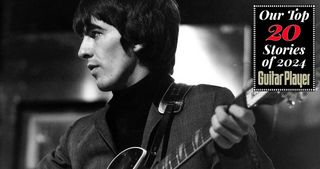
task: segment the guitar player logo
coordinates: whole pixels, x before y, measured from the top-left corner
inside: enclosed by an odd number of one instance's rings
[[[315,5],[254,5],[253,52],[253,65],[254,87],[254,91],[315,91]]]

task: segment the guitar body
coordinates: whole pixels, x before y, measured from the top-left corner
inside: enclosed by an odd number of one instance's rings
[[[147,153],[147,151],[140,147],[131,147],[129,148],[124,150],[115,157],[111,162],[107,168],[108,169],[138,169],[140,164],[142,163]]]

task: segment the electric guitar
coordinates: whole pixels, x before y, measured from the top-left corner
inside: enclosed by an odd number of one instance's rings
[[[191,141],[187,143],[180,144],[178,148],[174,151],[168,155],[161,161],[151,168],[154,169],[161,169],[163,168],[174,169],[178,168],[185,162],[189,159],[202,148],[207,144],[213,140],[208,131],[211,123],[209,123],[200,129],[195,132]],[[235,99],[234,103],[244,107],[251,108],[257,105],[262,104],[270,104],[268,105],[276,104],[286,99],[290,105],[294,105],[294,100],[299,100],[303,99],[304,94],[301,92],[294,94],[288,92],[284,94],[277,92],[270,92],[266,91],[260,92],[254,92],[252,85],[246,89]],[[147,155],[147,151],[140,147],[131,147],[123,151],[114,158],[109,165],[107,169],[138,169],[143,168],[144,161]]]

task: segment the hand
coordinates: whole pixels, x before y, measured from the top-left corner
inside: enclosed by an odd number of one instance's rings
[[[249,128],[253,126],[255,122],[255,118],[253,113],[252,110],[251,110],[234,104],[230,106],[229,110],[227,110],[227,106],[217,106],[215,110],[215,114],[212,116],[211,121],[210,134],[211,136],[214,140],[216,144],[222,148],[226,149],[230,149],[233,145],[240,142],[244,136],[248,134],[249,130]]]

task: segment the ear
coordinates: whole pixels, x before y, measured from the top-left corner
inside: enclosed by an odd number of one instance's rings
[[[135,46],[134,44],[133,51],[135,52],[137,52],[144,47],[143,46],[142,44],[136,44]]]

